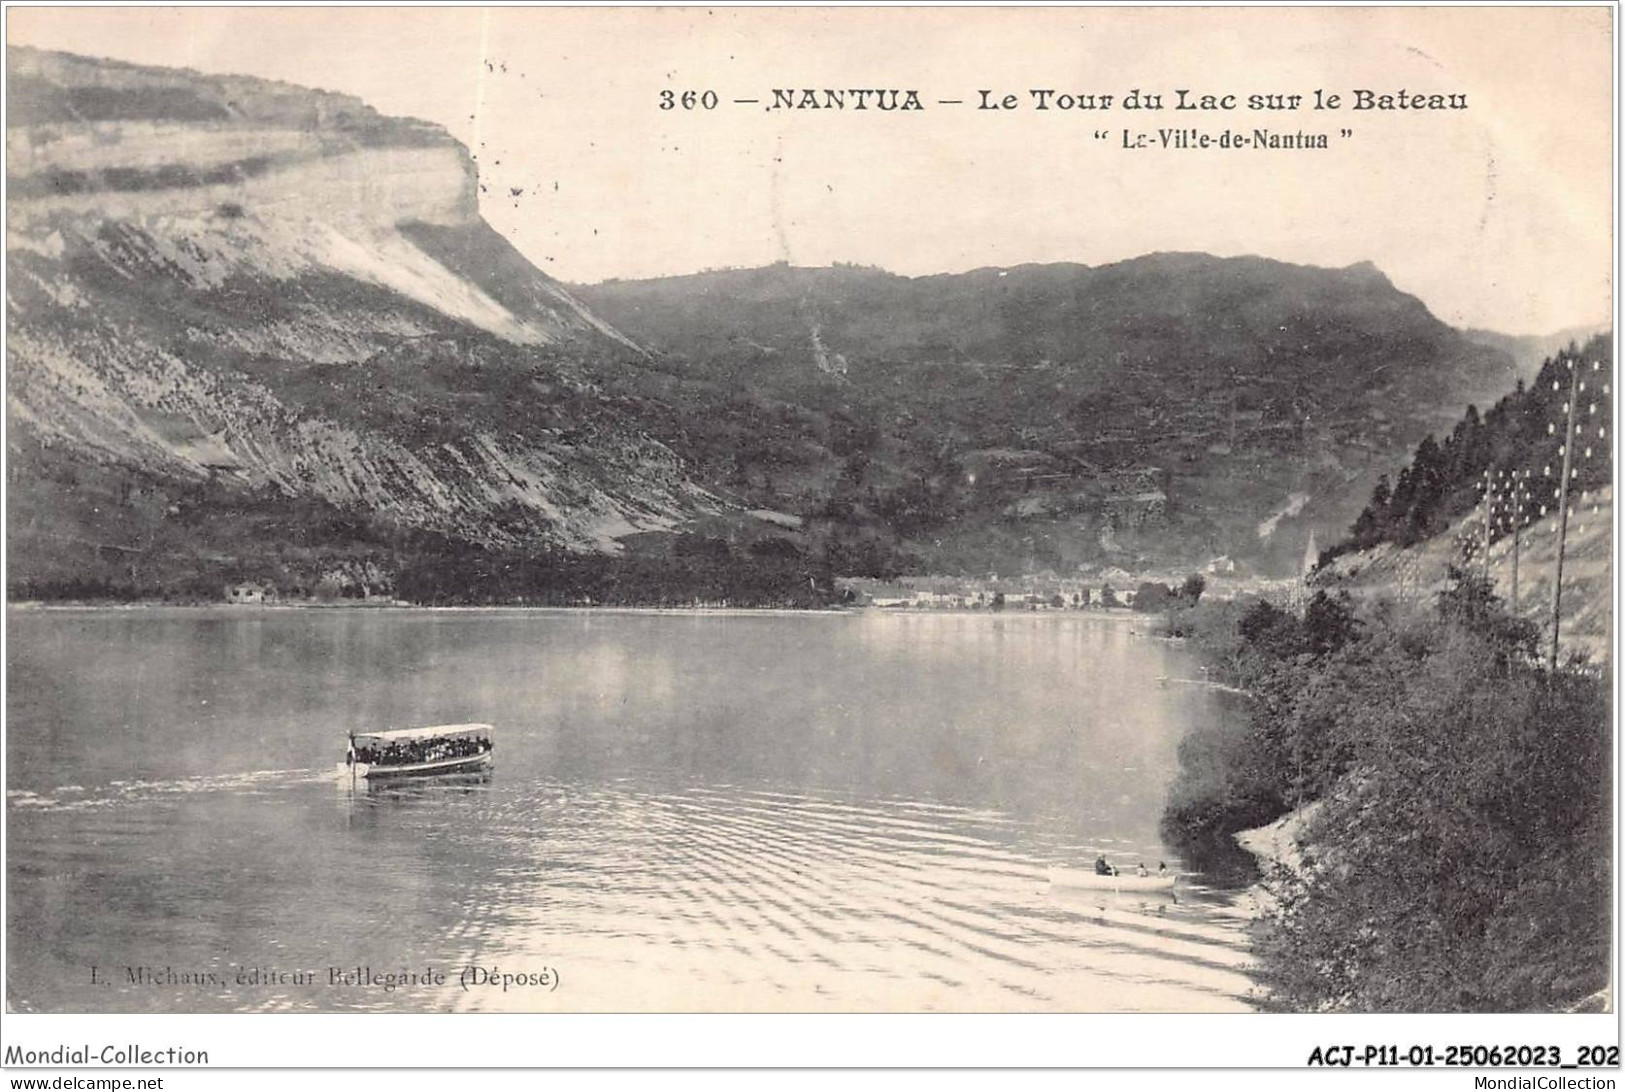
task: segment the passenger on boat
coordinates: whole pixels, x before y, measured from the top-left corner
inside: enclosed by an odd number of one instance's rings
[[[1136,874],[1140,877],[1145,877],[1149,876],[1149,872],[1143,861],[1137,865]]]
[[[357,749],[352,741],[347,760],[352,763],[358,761],[372,764],[395,765],[408,765],[445,759],[467,757],[492,750],[492,741],[481,738],[460,738],[427,743],[419,741],[391,742],[382,748],[368,746]]]
[[[1114,869],[1108,863],[1103,855],[1099,855],[1095,863],[1095,870],[1096,874],[1109,876],[1115,874]]]

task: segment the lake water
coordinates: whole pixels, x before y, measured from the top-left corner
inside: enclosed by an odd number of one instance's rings
[[[1223,694],[1178,681],[1200,674],[1191,656],[1118,620],[1066,614],[704,614],[577,611],[221,610],[10,611],[7,759],[9,1007],[21,1011],[456,1010],[1225,1011],[1249,1008],[1245,919],[1230,897],[1186,874],[1179,903],[1049,890],[1050,865],[1180,863],[1158,839],[1157,824],[1185,728],[1222,712]],[[348,731],[469,720],[497,726],[496,767],[487,779],[424,780],[401,788],[352,792],[336,774]],[[468,968],[532,981],[490,984]]]

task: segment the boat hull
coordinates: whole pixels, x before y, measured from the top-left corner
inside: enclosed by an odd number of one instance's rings
[[[481,753],[420,763],[383,765],[379,764],[357,763],[350,769],[355,778],[376,781],[478,771],[491,765],[493,754],[490,750]]]
[[[1049,880],[1052,886],[1071,889],[1131,893],[1145,893],[1172,892],[1176,883],[1176,876],[1102,875],[1091,870],[1056,867],[1049,870]]]

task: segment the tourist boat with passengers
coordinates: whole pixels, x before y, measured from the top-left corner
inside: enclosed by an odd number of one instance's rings
[[[494,744],[492,726],[480,723],[468,723],[351,734],[345,765],[346,771],[352,779],[376,780],[477,771],[492,765]]]

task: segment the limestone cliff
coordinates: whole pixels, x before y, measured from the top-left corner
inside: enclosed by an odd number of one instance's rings
[[[382,116],[353,98],[258,80],[157,69],[12,48],[8,105],[8,393],[14,560],[41,570],[83,546],[142,552],[174,546],[168,530],[188,492],[309,500],[393,526],[494,543],[526,542],[611,551],[619,535],[671,524],[714,503],[686,479],[677,458],[596,392],[582,365],[642,360],[644,353],[529,263],[479,218],[476,171],[466,149],[435,125]]]

